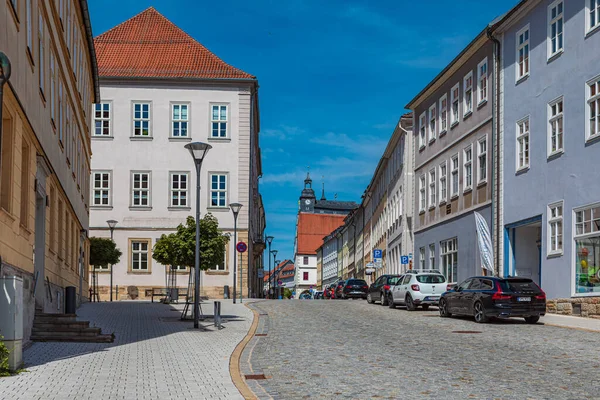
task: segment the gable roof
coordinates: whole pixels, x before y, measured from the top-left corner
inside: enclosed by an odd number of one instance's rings
[[[94,39],[100,77],[140,78],[175,78],[210,79],[237,79],[254,80],[255,77],[226,63],[162,15],[155,8],[151,7],[104,33]]]
[[[268,282],[271,276],[279,271],[281,272],[290,270],[289,268],[291,265],[291,270],[295,270],[294,265],[292,261],[288,259],[286,259],[278,264],[276,267],[269,272],[268,270],[264,271],[264,276],[263,278],[264,282]]]
[[[297,254],[302,254],[311,255],[316,254],[316,250],[323,244],[323,238],[339,227],[344,224],[345,215],[333,214],[318,214],[300,213],[298,218],[297,237]]]

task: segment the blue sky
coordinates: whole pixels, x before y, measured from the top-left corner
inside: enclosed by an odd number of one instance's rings
[[[228,63],[258,77],[261,120],[261,143],[263,158],[263,176],[260,186],[267,212],[267,233],[274,236],[273,249],[279,250],[278,259],[292,258],[298,200],[308,165],[319,197],[323,175],[327,198],[359,201],[390,136],[406,104],[492,20],[516,4],[518,0],[467,0],[418,2],[401,0],[355,1],[329,0],[233,0],[225,3],[191,0],[90,0],[89,4],[94,36],[98,35],[151,6]]]

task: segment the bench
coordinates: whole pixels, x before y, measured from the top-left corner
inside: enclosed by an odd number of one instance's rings
[[[151,297],[151,301],[154,302],[154,297],[165,298],[168,296],[168,289],[166,288],[153,288],[152,291]],[[177,299],[171,299],[177,302],[178,302],[179,298],[183,297],[187,299],[187,296],[188,292],[187,288],[177,288],[178,290],[178,294]]]

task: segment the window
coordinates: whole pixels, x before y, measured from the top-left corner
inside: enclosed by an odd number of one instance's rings
[[[308,281],[309,279],[309,272],[303,272],[303,279],[304,281]]]
[[[528,25],[517,33],[517,58],[518,62],[516,64],[516,79],[518,80],[528,75],[529,75],[529,25]]]
[[[478,144],[478,184],[482,183],[487,181],[487,137],[484,136],[483,138],[479,139]]]
[[[211,271],[224,271],[228,268],[226,268],[227,264],[227,246],[226,244],[223,254],[223,260],[220,264],[213,266],[208,269]]]
[[[548,58],[549,58],[557,54],[563,50],[563,9],[564,5],[562,0],[560,0],[551,4],[548,8],[548,19],[549,23],[548,28]]]
[[[472,188],[472,146],[471,145],[463,150],[463,176],[464,190],[466,191]]]
[[[452,176],[452,182],[451,193],[452,197],[458,195],[459,189],[459,161],[458,154],[455,154],[452,158],[451,160],[452,164],[452,168],[451,172]]]
[[[425,268],[425,247],[421,247],[419,251],[420,253],[419,264],[420,262],[420,270],[424,270]]]
[[[434,245],[433,243],[429,245],[429,269],[433,270],[434,268],[435,270],[435,243]]]
[[[448,120],[447,103],[447,95],[445,95],[441,97],[440,102],[440,136],[447,131]]]
[[[44,34],[44,23],[41,9],[39,11],[38,36],[38,49],[39,83],[39,87],[42,94],[44,97],[45,87],[45,57]]]
[[[446,278],[448,283],[456,282],[457,278],[458,256],[457,238],[454,238],[440,242],[441,250],[441,267],[442,273]]]
[[[451,93],[451,101],[452,105],[451,120],[451,126],[453,126],[459,122],[459,84],[457,84],[452,88]]]
[[[597,278],[600,273],[600,268],[598,261],[600,258],[600,203],[576,210],[575,211],[575,230],[576,264],[575,266],[576,278],[575,284],[577,293],[600,293],[600,280]]]
[[[189,104],[172,104],[172,137],[188,137],[188,124],[189,120],[188,113]]]
[[[58,78],[58,89],[59,87],[58,96],[58,123],[59,137],[59,141],[62,147],[64,148],[63,139],[64,132],[63,119],[63,86],[62,79]]]
[[[517,170],[529,167],[529,118],[527,117],[517,123]]]
[[[308,265],[309,258],[306,256],[304,256],[303,259],[303,265]]]
[[[560,254],[563,250],[563,202],[548,205],[548,237],[549,241],[548,246],[548,254]]]
[[[212,133],[211,136],[213,138],[227,138],[227,124],[228,114],[227,105],[212,105],[211,120]]]
[[[437,118],[436,111],[436,106],[434,103],[429,109],[429,140],[430,142],[436,139],[436,122]]]
[[[170,207],[188,207],[188,181],[189,173],[171,173],[170,186]]]
[[[99,103],[94,105],[94,136],[105,137],[111,136],[111,103]]]
[[[93,173],[93,189],[92,187],[93,206],[111,206],[111,173],[107,171],[97,171]]]
[[[425,190],[426,192],[425,185],[425,175],[420,176],[419,185],[419,202],[420,206],[419,211],[424,211],[426,207],[426,203]]]
[[[600,0],[586,0],[586,18],[587,22],[586,27],[588,32],[593,30],[599,26],[600,26]]]
[[[148,207],[150,204],[150,172],[133,172],[132,175],[132,201],[131,205],[134,207]]]
[[[133,118],[134,128],[133,135],[136,137],[150,137],[150,103],[134,103],[133,106],[134,110],[134,114]]]
[[[58,253],[58,257],[62,259],[63,255],[63,248],[64,250],[63,243],[64,223],[66,219],[63,217],[64,213],[63,203],[61,199],[59,199],[58,202]]]
[[[26,0],[26,20],[27,28],[26,32],[27,40],[27,49],[31,58],[33,55],[33,39],[32,34],[33,36],[32,7],[32,0]],[[33,58],[30,59],[33,61]]]
[[[14,170],[13,159],[13,150],[15,138],[15,122],[11,115],[5,112],[0,121],[2,125],[2,134],[0,146],[0,207],[9,212],[9,214],[12,210],[11,206],[13,197],[13,174]]]
[[[149,245],[148,240],[131,240],[131,271],[149,271]]]
[[[426,114],[424,113],[420,115],[419,122],[419,146],[420,148],[424,148],[426,143]]]
[[[25,227],[28,227],[29,213],[29,203],[30,183],[29,185],[30,177],[30,147],[26,140],[23,137],[22,142],[22,146],[21,175],[21,190],[20,213],[20,224]]]
[[[430,197],[429,206],[430,208],[435,206],[436,204],[436,174],[435,169],[431,169],[429,173],[429,193]]]
[[[446,202],[447,198],[447,165],[445,160],[439,167],[439,199],[440,203],[442,202]]]
[[[56,119],[55,108],[55,83],[56,79],[55,66],[55,58],[54,53],[51,48],[50,53],[50,98],[51,118],[51,122],[54,127],[56,127],[55,123]]]
[[[550,155],[564,151],[563,144],[563,97],[549,104],[548,108],[549,112],[548,153]]]
[[[482,62],[478,64],[478,104],[482,104],[483,102],[487,101],[488,95],[488,68],[487,57]]]
[[[464,91],[463,89],[464,97],[463,112],[465,116],[469,115],[473,109],[473,73],[469,72],[465,77],[463,82],[464,86]]]
[[[588,89],[587,104],[588,102],[588,111],[587,109],[589,123],[587,130],[587,140],[595,138],[600,137],[600,76],[587,83]]]
[[[226,207],[227,201],[227,174],[210,174],[211,188],[210,192],[211,202],[211,207]]]

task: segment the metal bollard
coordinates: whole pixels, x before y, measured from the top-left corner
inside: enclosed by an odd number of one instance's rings
[[[221,302],[219,301],[214,301],[214,326],[219,328],[220,330],[221,328]]]

